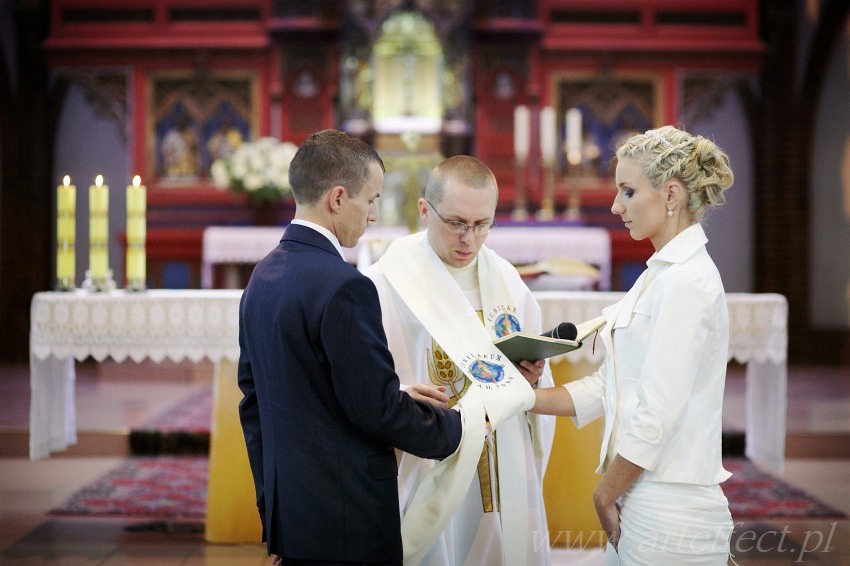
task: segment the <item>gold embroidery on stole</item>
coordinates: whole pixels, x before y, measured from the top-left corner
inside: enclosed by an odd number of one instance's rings
[[[463,372],[458,370],[456,365],[432,337],[432,349],[426,349],[426,356],[430,380],[436,385],[446,386],[449,397],[448,406],[452,407],[461,399],[472,384]],[[497,456],[496,433],[494,432],[491,439],[486,439],[482,451],[477,468],[484,512],[489,513],[498,510],[499,498],[498,465]],[[477,311],[479,318],[483,325],[483,311]],[[494,463],[491,476],[491,458]],[[494,483],[496,488],[496,494],[492,493]],[[493,481],[492,475],[495,475],[495,481]]]

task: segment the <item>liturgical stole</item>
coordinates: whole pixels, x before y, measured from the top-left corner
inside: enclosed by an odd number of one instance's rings
[[[458,450],[451,456],[440,462],[423,477],[405,512],[401,526],[405,564],[418,564],[432,546],[464,498],[476,471],[486,435],[485,412],[494,430],[498,428],[500,495],[501,519],[505,562],[508,566],[523,564],[527,545],[528,512],[526,463],[510,455],[524,454],[522,435],[527,424],[524,412],[533,406],[535,398],[533,390],[524,377],[493,344],[494,335],[481,322],[460,288],[428,243],[426,233],[422,232],[394,241],[379,262],[386,279],[433,338],[473,384],[458,403],[463,417],[463,436]],[[500,272],[495,254],[483,245],[478,256],[479,282],[484,313],[491,312],[493,308],[512,304],[512,298],[501,277],[491,277]]]

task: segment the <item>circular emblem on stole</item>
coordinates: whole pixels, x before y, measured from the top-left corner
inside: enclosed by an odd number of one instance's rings
[[[508,313],[504,313],[497,316],[494,323],[494,331],[497,337],[502,337],[514,332],[518,332],[522,329],[518,320],[513,314]]]
[[[498,383],[505,377],[504,366],[483,360],[478,359],[472,362],[469,367],[469,371],[475,379],[482,383]]]

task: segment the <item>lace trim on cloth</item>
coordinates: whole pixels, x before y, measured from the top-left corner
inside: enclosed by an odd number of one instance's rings
[[[242,290],[178,291],[153,290],[140,293],[117,291],[95,294],[82,291],[67,293],[38,293],[32,300],[30,344],[31,355],[43,360],[52,355],[58,358],[72,356],[80,361],[91,355],[98,362],[110,357],[119,363],[128,357],[137,363],[149,358],[157,363],[167,358],[177,363],[185,359],[196,363],[206,358],[214,362],[223,359],[237,361],[239,356],[238,335],[238,311]]]
[[[176,362],[186,359],[197,363],[205,358],[215,361],[225,358],[235,362],[238,358],[238,307],[242,290],[194,290],[178,291],[152,290],[141,293],[118,291],[95,294],[79,291],[68,293],[39,293],[34,296],[31,309],[31,353],[39,359],[72,356],[80,361],[90,355],[100,362],[108,356],[119,362],[127,358],[139,362],[147,358],[159,362],[166,358]],[[730,318],[730,340],[729,357],[743,363],[750,361],[782,363],[786,362],[788,335],[787,331],[788,303],[781,294],[731,294],[727,295]],[[598,316],[604,308],[621,299],[624,293],[590,292],[539,292],[534,294],[541,306],[545,329],[564,321],[581,322]],[[604,356],[604,348],[598,343],[596,348],[582,348],[566,355],[569,360],[599,362]]]

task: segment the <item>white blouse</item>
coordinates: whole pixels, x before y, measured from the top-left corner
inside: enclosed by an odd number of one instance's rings
[[[606,346],[606,358],[598,372],[566,385],[576,407],[575,424],[580,427],[604,415],[605,423],[598,473],[604,472],[616,453],[646,469],[641,478],[645,481],[678,482],[706,485],[720,483],[732,475],[721,467],[721,420],[729,338],[729,321],[725,293],[718,270],[706,251],[707,239],[701,225],[695,224],[679,234],[647,261],[648,267],[621,301],[603,310],[607,322],[600,334]]]

